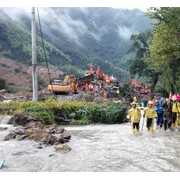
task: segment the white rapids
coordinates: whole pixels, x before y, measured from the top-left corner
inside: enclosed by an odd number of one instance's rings
[[[66,126],[66,129],[70,131],[72,138],[68,144],[73,150],[65,154],[55,152],[54,148],[49,146],[42,149],[37,148],[38,144],[35,142],[27,140],[21,141],[12,140],[8,141],[3,141],[3,137],[8,133],[8,130],[0,131],[0,160],[5,160],[6,166],[0,170],[1,171],[180,171],[180,132],[173,131],[164,132],[163,130],[159,130],[153,135],[149,134],[144,126],[143,132],[137,136],[132,135],[130,124],[126,123],[127,124],[105,125],[72,126]]]

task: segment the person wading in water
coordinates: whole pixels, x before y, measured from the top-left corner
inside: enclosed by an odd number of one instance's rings
[[[148,102],[148,106],[144,111],[144,118],[148,119],[147,120],[147,125],[146,123],[147,129],[148,131],[152,133],[154,132],[154,128],[153,127],[155,118],[157,118],[157,114],[154,107],[154,103],[151,101]]]
[[[130,121],[132,124],[133,134],[136,135],[139,131],[139,125],[141,116],[141,112],[139,108],[138,109],[137,104],[136,102],[132,102],[131,105],[132,106],[129,110],[128,112],[128,116],[127,116]]]

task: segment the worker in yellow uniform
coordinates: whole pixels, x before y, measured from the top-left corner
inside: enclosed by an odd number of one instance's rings
[[[157,114],[155,110],[153,101],[149,101],[148,103],[148,107],[144,110],[144,116],[147,120],[147,125],[146,123],[147,130],[153,133],[155,129],[153,127],[155,118],[157,118]]]
[[[128,118],[132,124],[133,134],[135,134],[139,132],[139,125],[141,116],[141,112],[139,108],[138,107],[136,102],[132,102],[131,105],[132,106],[129,110],[128,112],[128,116],[127,116]]]
[[[175,128],[178,126],[177,121],[178,123],[177,119],[178,115],[178,104],[175,94],[172,98],[173,102],[172,107],[172,127]]]
[[[178,107],[177,111],[178,109],[177,118],[177,126],[180,126],[180,99],[177,103],[177,109]]]

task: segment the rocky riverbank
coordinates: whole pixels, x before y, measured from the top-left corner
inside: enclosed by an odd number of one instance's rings
[[[40,121],[29,116],[26,116],[22,114],[17,114],[9,118],[8,122],[5,123],[10,124],[14,126],[14,128],[4,137],[4,141],[8,141],[14,139],[20,141],[24,140],[26,139],[35,141],[39,143],[38,149],[39,148],[43,148],[43,146],[50,146],[48,145],[54,146],[56,151],[62,151],[66,152],[71,150],[71,149],[66,143],[70,141],[71,137],[70,133],[67,130],[56,125],[45,125]],[[3,126],[0,130],[3,131],[3,130],[7,130],[7,126]],[[2,125],[3,122],[0,121]]]

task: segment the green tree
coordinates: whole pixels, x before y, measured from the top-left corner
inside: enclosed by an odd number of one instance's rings
[[[152,91],[153,91],[157,83],[159,78],[160,72],[155,69],[154,67],[150,66],[151,60],[149,56],[149,45],[151,41],[152,37],[152,33],[150,32],[144,32],[146,33],[141,33],[136,35],[132,35],[131,39],[133,42],[133,48],[135,51],[136,52],[135,59],[130,66],[130,70],[131,76],[138,75],[138,77],[147,83],[151,84],[151,87]]]
[[[152,18],[156,20],[155,23],[153,35],[151,44],[150,45],[150,54],[151,64],[150,62],[151,67],[161,72],[160,81],[161,79],[161,87],[165,89],[166,91],[170,91],[175,92],[180,91],[180,38],[179,34],[180,30],[180,8],[162,8],[158,9],[154,8],[149,12],[149,14]]]

